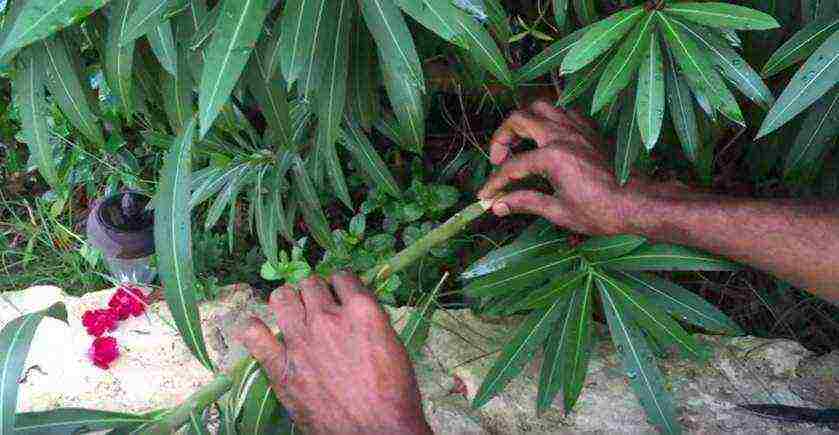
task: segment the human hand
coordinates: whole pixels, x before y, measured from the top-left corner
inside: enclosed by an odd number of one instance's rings
[[[625,187],[619,186],[605,157],[598,148],[600,141],[591,122],[574,111],[557,108],[544,101],[537,101],[527,110],[514,112],[495,133],[490,144],[490,158],[492,163],[501,166],[478,194],[481,199],[495,199],[492,209],[497,216],[504,216],[514,213],[526,213],[539,215],[558,225],[580,233],[609,235],[630,232],[629,225],[650,187],[647,179],[637,176]],[[550,181],[556,192],[553,196],[530,190],[520,190],[509,193],[501,193],[511,182],[523,179],[532,175],[542,175]],[[533,139],[539,148],[511,157],[511,149],[520,139]]]
[[[354,275],[339,273],[331,277],[332,290],[320,277],[311,277],[299,283],[299,291],[288,284],[276,290],[270,296],[269,305],[276,315],[284,341],[278,341],[262,321],[253,319],[241,338],[247,349],[263,366],[279,399],[292,415],[295,422],[311,433],[369,434],[376,433],[431,434],[423,415],[420,396],[409,357],[390,324],[389,319],[374,297]]]

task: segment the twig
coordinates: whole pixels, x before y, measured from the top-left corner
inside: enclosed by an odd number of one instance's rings
[[[453,216],[443,224],[432,231],[385,262],[367,271],[361,278],[364,285],[370,285],[377,281],[383,281],[393,274],[401,271],[414,262],[427,254],[429,250],[451,238],[457,234],[470,223],[485,213],[492,205],[492,200],[481,200],[465,208]],[[174,408],[144,433],[164,435],[174,433],[188,421],[193,411],[203,409],[215,402],[232,388],[234,378],[242,369],[254,362],[250,356],[237,362],[228,373],[220,373],[209,383],[199,389],[178,406]]]

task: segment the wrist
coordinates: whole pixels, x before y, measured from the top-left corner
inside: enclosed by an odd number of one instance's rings
[[[666,218],[666,202],[675,200],[672,198],[660,195],[660,187],[651,182],[638,180],[625,187],[624,192],[619,202],[619,221],[620,233],[627,234],[633,234],[650,238],[656,238],[656,229]]]

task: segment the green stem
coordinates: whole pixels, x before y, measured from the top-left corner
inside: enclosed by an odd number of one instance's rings
[[[431,249],[446,241],[457,234],[470,223],[485,213],[491,206],[491,201],[479,201],[463,209],[441,225],[385,262],[364,273],[361,278],[366,285],[370,285],[377,281],[383,281],[393,274],[402,270],[426,254]],[[191,412],[198,410],[202,410],[218,400],[233,387],[233,378],[253,361],[250,356],[237,362],[228,373],[221,373],[213,380],[199,389],[178,406],[169,412],[156,424],[143,433],[156,434],[171,434],[188,422]]]

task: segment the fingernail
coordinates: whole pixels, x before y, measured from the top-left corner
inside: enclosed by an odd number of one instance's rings
[[[504,217],[510,214],[510,210],[509,206],[505,203],[500,202],[493,205],[493,211],[496,215],[500,217]]]

